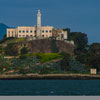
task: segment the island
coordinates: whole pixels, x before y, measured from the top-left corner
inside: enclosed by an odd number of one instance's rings
[[[13,28],[7,26],[3,24],[0,24],[0,30],[4,31],[0,31],[0,35],[1,34],[5,33],[0,41],[0,79],[100,79],[100,74],[99,76],[100,70],[100,43],[95,43],[89,44],[88,41],[88,37],[86,33],[78,32],[71,32],[71,29],[69,28],[62,29],[60,28],[55,29],[53,26],[41,26],[41,12],[42,11],[38,10],[37,17],[37,26],[28,27],[24,26]]]

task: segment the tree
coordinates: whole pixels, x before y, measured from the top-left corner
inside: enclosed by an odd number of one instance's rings
[[[63,59],[61,61],[61,69],[64,71],[66,71],[70,69],[69,63],[71,59],[71,55],[69,53],[63,52],[60,54],[63,55]]]
[[[0,54],[1,56],[4,52],[4,49],[1,45],[0,47]]]
[[[21,50],[21,55],[27,54],[28,52],[27,48],[25,47],[24,46]]]
[[[76,59],[72,59],[72,61],[71,59],[69,65],[70,63],[70,71],[74,72],[75,73],[85,73],[89,71],[85,68],[85,65],[80,63],[81,62],[74,60]]]
[[[89,65],[90,66],[93,68],[96,68],[99,72],[100,70],[100,55],[96,56],[90,56],[89,59],[89,63],[88,61]]]
[[[100,43],[94,43],[90,45],[89,51],[91,55],[96,56],[100,55]]]
[[[10,65],[9,61],[2,56],[0,56],[0,73],[3,72],[3,68],[7,69],[5,70],[9,69]]]
[[[14,70],[21,70],[27,67],[32,67],[40,61],[35,57],[33,56],[28,56],[30,57],[27,57],[23,59],[19,58],[20,59],[14,58],[16,59],[11,59],[11,65]]]
[[[4,51],[5,55],[12,56],[17,56],[18,54],[18,48],[16,44],[15,43],[12,43],[8,44]]]
[[[89,65],[93,68],[97,68],[99,72],[100,70],[100,43],[93,43],[92,45],[91,43],[89,50],[89,54],[88,65]]]
[[[88,64],[89,55],[88,51],[87,53],[80,53],[80,54],[76,56],[76,60],[83,64]]]
[[[73,40],[76,46],[75,53],[76,54],[78,54],[82,52],[87,52],[88,39],[87,34],[79,32],[70,32],[68,38],[69,36],[69,40]]]

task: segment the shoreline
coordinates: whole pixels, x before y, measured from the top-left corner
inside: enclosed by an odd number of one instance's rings
[[[0,75],[0,80],[100,80],[100,75],[96,75],[84,74],[46,74],[42,75],[38,74],[24,74],[26,75],[21,74],[17,74],[15,75]]]

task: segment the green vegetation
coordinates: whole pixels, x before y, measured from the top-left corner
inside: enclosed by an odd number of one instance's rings
[[[31,72],[31,68],[35,66],[39,61],[39,60],[35,58],[37,57],[32,56],[26,58],[12,59],[11,60],[11,66],[13,70],[19,70],[19,73],[23,73],[22,74],[26,73],[30,73]]]
[[[75,43],[75,47],[74,54],[73,56],[66,51],[67,52],[61,52],[60,54],[56,44],[56,42],[57,40],[53,37],[50,38],[51,42],[51,47],[52,53],[39,53],[31,52],[28,47],[24,45],[22,42],[26,40],[23,38],[19,39],[13,38],[4,38],[4,39],[0,41],[1,44],[3,44],[7,43],[7,46],[3,45],[5,46],[0,45],[0,73],[6,73],[12,70],[13,72],[11,73],[16,74],[25,74],[30,73],[47,74],[51,74],[64,73],[62,74],[71,73],[79,73],[83,74],[85,73],[89,73],[90,68],[96,68],[100,73],[100,43],[94,43],[90,45],[88,45],[88,39],[86,34],[85,33],[77,32],[70,32],[70,29],[66,29],[64,30],[68,30],[69,38],[69,40],[73,40]],[[17,56],[18,58],[7,59],[3,58],[6,56],[12,56],[16,57]],[[17,46],[17,42],[21,42],[22,44],[18,45]]]
[[[64,57],[63,58],[61,61],[61,69],[64,71],[69,71],[70,69],[69,63],[71,59],[72,59],[70,54],[63,52],[60,54]]]
[[[0,48],[0,54],[3,54],[4,52],[4,47],[3,49],[1,45]]]
[[[17,56],[18,54],[18,46],[17,48],[16,43],[11,43],[9,44],[8,44],[4,51],[5,53],[5,55],[10,56]]]
[[[61,54],[57,53],[50,53],[42,54],[44,53],[39,53],[37,54],[33,54],[39,59],[40,59],[41,64],[42,63],[49,62],[50,61],[59,59],[63,57]]]
[[[12,38],[2,38],[4,39],[0,40],[0,44],[5,43],[16,43],[14,42],[18,43],[16,42],[21,42],[25,41],[25,38],[16,38],[10,37]]]
[[[67,72],[70,73],[68,72],[77,73],[75,72],[79,73],[83,73],[83,72],[87,73],[87,72],[84,66],[80,63],[76,61],[72,61],[72,57],[67,53],[66,53],[62,52],[64,53],[59,53],[43,54],[42,53],[36,54],[28,54],[24,55],[19,58],[6,59],[3,57],[0,58],[0,72],[3,73],[10,72],[8,71],[13,70],[13,73],[11,74],[17,74],[15,73],[19,74],[17,73],[22,74],[34,73],[43,74],[52,74],[67,73]],[[2,70],[5,68],[7,70]],[[34,55],[36,56],[33,56]]]
[[[56,44],[56,39],[52,39],[51,45],[51,49],[53,53],[55,53],[59,52],[59,51]]]
[[[0,73],[2,73],[6,71],[9,71],[11,69],[10,66],[9,60],[3,58],[5,57],[1,56],[0,59]]]
[[[90,44],[89,51],[88,64],[90,66],[93,68],[99,69],[97,70],[100,71],[100,43],[93,43],[91,46]]]
[[[24,55],[28,53],[28,51],[26,47],[23,47],[21,50],[21,55]]]
[[[70,67],[70,71],[77,73],[88,73],[90,71],[86,69],[84,64],[83,64],[78,61],[74,60],[70,60],[69,65]]]

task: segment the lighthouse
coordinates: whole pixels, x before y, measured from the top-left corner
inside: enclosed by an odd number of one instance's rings
[[[38,10],[37,17],[37,36],[40,40],[42,38],[41,27],[41,12],[42,11]]]

